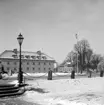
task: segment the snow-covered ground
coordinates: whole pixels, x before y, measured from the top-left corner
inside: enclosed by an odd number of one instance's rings
[[[51,80],[41,80],[43,79],[28,81],[29,85],[30,83],[30,89],[32,86],[32,90],[30,91],[28,91],[19,99],[24,100],[30,102],[37,103],[43,105],[104,105],[104,78],[98,77],[94,78],[87,78],[73,79],[69,79]],[[41,92],[38,91],[41,90]]]

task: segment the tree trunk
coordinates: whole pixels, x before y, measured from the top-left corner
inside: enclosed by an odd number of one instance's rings
[[[81,71],[80,71],[82,75],[83,71],[83,67],[81,65]]]

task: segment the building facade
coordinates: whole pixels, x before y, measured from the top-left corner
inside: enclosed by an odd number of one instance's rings
[[[73,69],[73,67],[61,66],[58,67],[58,72],[68,73],[72,71]]]
[[[50,57],[44,53],[40,51],[34,52],[22,51],[21,54],[21,59],[22,63],[21,61],[22,68],[21,66],[22,71],[26,72],[27,73],[35,73],[40,72],[38,73],[48,72],[50,70],[54,70],[54,66],[55,60],[51,57]],[[16,50],[18,49],[13,49],[15,50],[6,50],[2,53],[0,55],[0,60],[1,60],[4,67],[5,71],[9,72],[11,70],[15,73],[17,73],[19,70],[19,51]]]
[[[67,73],[72,71],[73,69],[73,68],[70,62],[65,63],[67,64],[60,64],[57,68],[59,73],[60,72],[64,72],[65,73],[66,72]]]

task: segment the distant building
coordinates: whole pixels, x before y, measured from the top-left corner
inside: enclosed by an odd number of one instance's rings
[[[73,68],[70,62],[65,63],[67,64],[61,64],[56,68],[58,68],[58,72],[71,72]]]
[[[22,71],[30,73],[43,72],[47,72],[51,69],[52,70],[54,70],[54,66],[55,60],[51,57],[50,57],[44,53],[40,52],[42,51],[32,52],[26,51],[22,51],[21,57],[22,61]],[[4,64],[4,69],[8,72],[11,70],[15,73],[19,71],[19,51],[16,50],[18,49],[13,49],[15,50],[6,50],[2,53],[0,55],[0,61],[1,59],[3,66]]]

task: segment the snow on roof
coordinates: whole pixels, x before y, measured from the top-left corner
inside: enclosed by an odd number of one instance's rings
[[[42,52],[40,53],[42,54],[38,53],[40,51],[35,52],[23,51],[22,50],[21,55],[22,59],[26,59],[37,60],[55,60],[53,58]],[[19,56],[19,51],[15,52],[14,50],[5,50],[4,52],[0,54],[0,58],[5,58],[16,59],[17,58],[18,60]]]

